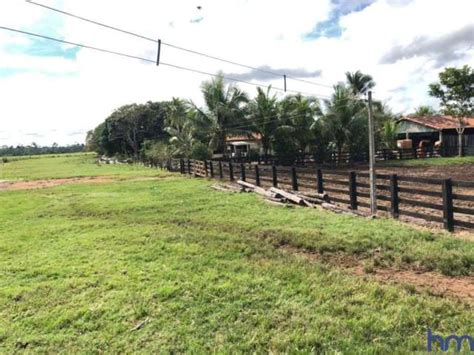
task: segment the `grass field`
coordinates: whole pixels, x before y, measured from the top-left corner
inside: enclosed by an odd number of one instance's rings
[[[369,263],[409,269],[435,270],[448,275],[468,275],[474,272],[474,243],[444,234],[417,230],[393,220],[369,220],[303,208],[270,207],[254,195],[216,192],[209,188],[210,182],[144,168],[124,166],[95,166],[91,155],[17,161],[2,165],[0,179],[37,179],[78,176],[112,176],[115,180],[107,183],[66,185],[45,189],[0,192],[0,351],[10,353],[24,350],[34,352],[209,352],[268,352],[313,352],[374,353],[426,351],[426,331],[428,327],[438,334],[472,334],[474,323],[472,306],[456,299],[440,297],[399,284],[380,283],[369,276],[348,275],[343,269],[305,258],[279,247],[286,244],[298,249],[355,256]]]
[[[462,157],[443,157],[437,158],[415,159],[404,160],[393,162],[395,161],[388,161],[387,164],[393,164],[405,166],[445,166],[474,164],[474,156],[466,156]]]
[[[146,169],[131,165],[99,165],[94,163],[94,155],[90,153],[79,153],[62,156],[58,155],[50,156],[44,156],[28,157],[4,164],[0,163],[0,180],[32,180],[56,178],[80,177],[89,176],[114,176],[118,177],[149,176],[155,176],[159,173],[155,170]]]

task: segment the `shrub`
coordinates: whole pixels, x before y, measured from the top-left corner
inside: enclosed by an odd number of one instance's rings
[[[200,142],[197,143],[192,146],[191,157],[192,159],[201,160],[206,160],[211,158],[212,157],[212,153],[208,147],[208,146]]]
[[[252,161],[257,161],[260,155],[258,151],[254,149],[250,149],[248,153],[248,158]]]
[[[277,131],[275,135],[275,140],[273,146],[275,153],[278,157],[282,165],[291,165],[293,162],[297,153],[297,148],[295,140],[292,132],[288,132],[283,130],[281,131]]]

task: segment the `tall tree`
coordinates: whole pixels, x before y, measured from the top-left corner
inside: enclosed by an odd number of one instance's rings
[[[262,148],[264,152],[265,158],[267,157],[275,134],[275,132],[279,125],[278,104],[278,100],[276,96],[270,94],[271,86],[269,86],[265,92],[261,87],[257,87],[257,96],[248,104],[248,120],[249,126],[252,132],[257,134],[261,137]]]
[[[323,115],[318,100],[313,97],[303,96],[300,94],[295,95],[286,96],[282,103],[283,110],[289,123],[294,129],[294,138],[299,151],[303,154],[309,145],[314,143],[314,139],[315,139],[313,127],[317,117]]]
[[[463,153],[462,147],[463,145],[463,134],[465,125],[464,118],[474,115],[474,71],[469,65],[465,65],[461,68],[449,67],[439,73],[439,82],[430,84],[429,89],[429,94],[434,97],[440,99],[440,105],[444,114],[453,116],[458,118],[459,124],[457,129],[458,133],[458,153],[461,157]]]
[[[433,107],[425,105],[420,105],[422,106],[417,107],[414,113],[413,112],[413,116],[421,117],[428,116],[434,116],[438,114],[436,110]]]
[[[355,72],[346,72],[346,79],[349,86],[353,94],[357,96],[364,94],[371,89],[376,85],[373,79],[370,75],[362,73],[362,72],[358,70]]]
[[[204,98],[205,105],[204,109],[198,108],[195,104],[191,103],[194,111],[194,119],[197,129],[205,132],[210,146],[213,150],[223,154],[225,153],[225,144],[227,136],[248,131],[243,125],[246,111],[246,105],[249,100],[245,93],[235,86],[226,84],[222,76],[218,76],[217,78],[204,82],[201,87]]]
[[[168,127],[170,127],[178,131],[182,130],[189,120],[188,113],[189,105],[183,100],[179,98],[173,97],[171,102],[167,106],[165,124]]]
[[[429,94],[434,97],[440,99],[440,103],[443,113],[447,115],[451,115],[457,117],[468,117],[474,115],[474,71],[470,66],[466,65],[461,68],[448,67],[439,73],[439,82],[433,83],[429,85]]]
[[[99,140],[106,150],[111,149],[107,153],[110,155],[119,153],[138,157],[142,145],[144,141],[153,139],[160,140],[167,138],[163,130],[166,111],[164,104],[155,102],[148,102],[145,104],[137,104],[125,105],[117,109],[106,119],[105,124],[102,128],[101,140]]]
[[[352,89],[342,85],[338,85],[334,87],[334,92],[330,100],[325,100],[326,110],[323,118],[325,129],[331,142],[335,147],[340,155],[344,149],[351,151],[361,151],[365,149],[367,138],[366,130],[367,118],[365,105],[354,96]]]
[[[176,128],[171,126],[165,127],[165,131],[171,136],[169,142],[172,148],[172,155],[176,157],[190,157],[193,149],[194,145],[197,141],[194,135],[194,130],[192,124],[188,122],[178,128]]]

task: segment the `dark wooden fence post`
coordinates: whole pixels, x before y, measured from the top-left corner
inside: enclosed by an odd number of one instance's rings
[[[234,179],[233,166],[231,161],[229,161],[229,177],[230,181],[233,181]]]
[[[272,178],[273,186],[276,187],[278,186],[277,171],[277,169],[275,165],[272,165]]]
[[[321,169],[317,169],[317,190],[320,194],[324,193],[323,179],[323,175]]]
[[[191,175],[191,163],[190,159],[187,159],[188,174]]]
[[[203,162],[204,164],[205,176],[208,177],[208,167],[207,160],[204,160]]]
[[[219,175],[220,179],[223,179],[224,175],[223,177],[223,170],[222,163],[223,162],[219,161]]]
[[[260,186],[260,181],[259,166],[257,165],[255,165],[255,174],[256,186]]]
[[[451,232],[454,231],[454,214],[453,207],[452,184],[452,179],[446,179],[442,181],[443,208],[443,220],[444,228]]]
[[[298,184],[296,171],[296,167],[294,166],[292,166],[291,171],[291,175],[292,187],[293,191],[298,191]]]
[[[350,208],[354,210],[357,210],[358,206],[357,199],[357,192],[356,173],[352,170],[349,174],[349,190],[350,204]]]
[[[246,180],[245,164],[241,162],[240,166],[241,179],[242,181],[246,181]]]
[[[213,161],[211,161],[213,160],[209,161],[210,173],[211,178],[214,178],[214,174]]]
[[[398,218],[399,216],[399,200],[398,191],[399,193],[398,184],[398,177],[395,173],[390,176],[390,203],[391,201],[390,211],[393,218]]]
[[[180,173],[183,174],[185,173],[184,164],[184,160],[182,159],[179,160],[180,166]]]

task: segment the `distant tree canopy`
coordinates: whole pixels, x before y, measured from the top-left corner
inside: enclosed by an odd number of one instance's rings
[[[0,156],[20,156],[33,155],[56,154],[68,153],[85,152],[85,144],[76,144],[64,146],[59,146],[56,142],[50,146],[40,146],[33,142],[32,144],[24,146],[25,145],[9,146],[0,146]]]
[[[424,116],[434,116],[438,114],[438,113],[433,107],[426,105],[422,105],[418,107],[417,107],[415,111],[415,112],[412,113],[413,116],[419,116],[417,117]]]
[[[460,68],[449,67],[444,69],[439,75],[439,82],[434,83],[429,85],[429,94],[434,97],[440,99],[440,105],[444,114],[459,117],[465,117],[474,116],[474,69],[467,65]]]
[[[96,151],[101,154],[112,155],[120,154],[128,156],[138,157],[143,144],[147,140],[164,140],[169,137],[164,130],[164,123],[169,104],[170,103],[148,102],[145,104],[135,104],[125,105],[117,109],[102,123],[93,130],[88,132],[86,140],[86,146],[88,151]]]
[[[103,154],[162,160],[173,157],[182,158],[211,158],[213,153],[226,154],[225,139],[230,135],[249,136],[258,136],[261,140],[263,155],[273,153],[282,156],[292,156],[306,152],[320,154],[328,151],[358,153],[368,151],[367,103],[364,96],[376,83],[370,75],[358,71],[346,73],[346,82],[336,85],[330,98],[323,101],[311,96],[290,95],[280,98],[273,94],[271,86],[265,89],[258,87],[255,97],[251,98],[235,85],[227,83],[222,76],[204,82],[201,87],[204,104],[202,108],[191,101],[175,98],[168,102],[149,102],[145,104],[133,104],[120,107],[87,135],[87,149]],[[447,68],[440,76],[440,83],[431,85],[430,92],[442,99],[443,112],[470,112],[471,89],[472,70],[467,66],[461,69]],[[377,147],[395,148],[399,115],[393,113],[389,107],[381,102],[375,101],[373,106]],[[420,106],[414,114],[424,116],[437,114],[430,106]]]

